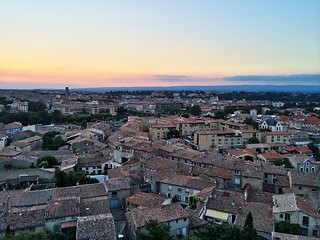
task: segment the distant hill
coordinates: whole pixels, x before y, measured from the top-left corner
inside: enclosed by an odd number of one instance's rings
[[[182,86],[160,87],[112,87],[90,88],[86,88],[70,89],[76,91],[88,91],[97,92],[120,91],[135,91],[152,90],[179,91],[189,90],[192,91],[207,91],[230,92],[234,91],[255,92],[281,92],[304,93],[320,93],[320,85],[226,85],[222,86]]]

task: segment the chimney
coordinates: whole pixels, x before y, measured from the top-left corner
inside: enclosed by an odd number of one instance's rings
[[[247,185],[244,192],[244,201],[247,201],[249,194],[249,192],[250,184],[247,184]]]

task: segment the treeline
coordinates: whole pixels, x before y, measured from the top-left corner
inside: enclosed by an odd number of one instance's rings
[[[312,102],[320,102],[320,95],[318,94],[311,94],[295,93],[291,93],[269,92],[242,92],[235,91],[231,92],[223,93],[218,94],[219,99],[228,100],[239,100],[246,99],[247,101],[262,100],[276,101],[289,102],[295,103],[300,102],[305,102],[303,103]]]
[[[88,122],[97,121],[108,121],[112,122],[122,120],[128,116],[127,111],[122,107],[118,109],[118,115],[113,116],[109,113],[100,113],[92,115],[87,114],[71,115],[66,115],[62,114],[59,110],[55,110],[53,113],[49,113],[45,110],[36,112],[29,112],[9,113],[8,111],[4,111],[0,112],[0,122],[6,124],[13,122],[21,122],[24,126],[36,124],[42,124],[44,125],[53,123],[56,124],[74,124],[79,125],[85,128]]]

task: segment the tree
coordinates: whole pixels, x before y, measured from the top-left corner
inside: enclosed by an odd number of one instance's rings
[[[170,229],[171,227],[166,224],[162,223],[159,223],[158,220],[154,219],[156,220],[150,220],[146,223],[145,227],[147,231],[148,229],[148,233],[144,233],[137,231],[136,230],[136,234],[140,240],[174,240],[174,237],[170,235]]]
[[[299,233],[300,227],[300,225],[298,224],[294,224],[283,221],[279,222],[276,226],[276,231],[284,233],[293,234],[295,235]]]
[[[60,110],[54,110],[51,116],[53,122],[57,124],[62,123],[62,114]]]
[[[54,156],[46,156],[42,157],[40,162],[39,165],[44,162],[47,162],[48,166],[52,166],[57,165],[59,164],[57,160]]]
[[[67,173],[63,172],[58,169],[55,172],[55,182],[57,187],[61,187],[74,186],[78,184],[80,185],[87,184],[97,183],[99,182],[97,179],[88,177],[86,175],[77,173],[77,172],[72,171]]]
[[[14,235],[16,236],[11,236],[11,233],[8,237],[8,235],[3,236],[5,237],[0,237],[0,240],[49,240],[47,233],[47,229],[45,228],[40,231],[36,232],[28,232],[20,234]]]
[[[258,127],[258,123],[251,118],[246,118],[244,122],[245,124],[253,126],[255,130],[256,129],[257,131]]]
[[[44,167],[45,168],[49,167],[49,163],[46,161],[41,161],[38,165],[39,169],[40,168]]]
[[[253,219],[252,214],[250,211],[246,217],[244,225],[244,228],[247,228],[251,230],[253,229]]]
[[[201,112],[201,107],[199,105],[195,105],[191,107],[190,110],[190,114],[197,116],[199,116],[200,115],[202,111]]]
[[[7,138],[7,140],[5,146],[10,146],[10,145],[12,141],[12,139],[11,138]]]
[[[178,130],[174,129],[173,130],[169,130],[167,134],[167,139],[174,138],[179,138],[180,136],[180,134]]]
[[[60,147],[65,145],[66,143],[66,141],[62,139],[61,135],[56,136],[53,140],[53,144],[51,149],[54,150],[58,150],[59,148]]]
[[[242,239],[257,239],[257,232],[254,228],[253,223],[253,218],[251,212],[249,212],[246,217],[245,221],[244,226],[241,233],[242,237]]]
[[[38,112],[45,111],[47,108],[45,104],[43,102],[39,101],[30,101],[28,105],[28,111],[33,112]]]
[[[248,142],[249,144],[253,144],[260,143],[260,141],[255,137],[253,137],[249,139]]]
[[[318,146],[313,143],[315,142],[312,142],[307,145],[310,150],[312,151],[313,155],[313,157],[317,160],[315,161],[320,161],[320,151]]]
[[[11,230],[10,225],[7,225],[6,232],[5,230],[5,235],[6,237],[10,237],[11,233]]]
[[[81,128],[85,129],[86,127],[87,129],[87,121],[85,120],[84,119],[81,123]]]

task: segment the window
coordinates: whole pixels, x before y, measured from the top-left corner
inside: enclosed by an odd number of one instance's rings
[[[302,167],[301,166],[300,171],[303,172],[304,168]]]
[[[315,171],[315,167],[312,167],[311,170],[312,173],[316,172]]]
[[[180,188],[178,188],[178,192],[181,193],[182,189]]]
[[[191,192],[190,191],[187,187],[185,191],[187,192],[185,193],[187,193]]]
[[[313,230],[313,237],[318,237],[318,233],[317,230]]]
[[[290,214],[286,213],[285,216],[285,221],[290,223]]]
[[[308,236],[308,229],[306,228],[300,228],[301,234],[301,235],[306,236]]]
[[[170,184],[168,187],[169,192],[170,191],[172,190],[172,186]]]
[[[235,183],[236,185],[240,185],[240,179],[239,178],[235,178]]]
[[[240,175],[242,173],[238,170],[235,170],[235,175]]]
[[[309,217],[305,216],[303,216],[302,226],[303,225],[304,226],[308,226],[309,224]]]
[[[283,214],[280,214],[280,218],[283,218]]]

